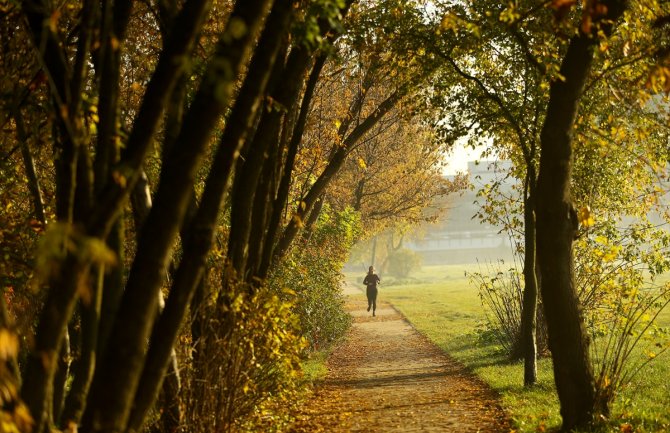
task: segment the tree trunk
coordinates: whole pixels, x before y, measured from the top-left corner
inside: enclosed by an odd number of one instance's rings
[[[312,235],[314,231],[316,224],[321,213],[325,202],[325,197],[321,197],[317,201],[309,215],[308,219],[305,223],[303,234],[303,242],[308,242]]]
[[[66,330],[58,358],[58,363],[54,379],[52,403],[52,419],[56,424],[59,419],[62,412],[65,394],[65,386],[70,373],[70,362],[71,356],[69,332]]]
[[[53,395],[53,383],[57,362],[57,357],[66,332],[67,324],[71,317],[75,305],[77,290],[81,283],[80,279],[86,277],[88,266],[78,261],[71,253],[64,260],[61,266],[69,272],[60,272],[49,282],[50,289],[39,319],[33,347],[27,358],[21,391],[21,397],[28,407],[33,418],[35,432],[41,433],[50,419],[49,415],[51,411],[49,405]]]
[[[220,116],[229,105],[233,94],[234,84],[247,60],[270,0],[237,1],[219,42],[215,55],[209,64],[200,87],[186,116],[179,136],[163,167],[154,203],[141,234],[136,254],[118,314],[124,321],[116,320],[109,341],[105,357],[95,375],[88,406],[84,418],[84,431],[117,432],[125,429],[145,361],[146,342],[153,327],[158,308],[157,296],[165,277],[165,269],[173,244],[186,212],[195,175],[205,151],[210,134]],[[246,31],[242,33],[234,31],[233,26],[239,27],[241,22]]]
[[[597,39],[594,35],[580,34],[571,40],[559,71],[565,80],[556,80],[551,83],[549,104],[541,135],[541,153],[537,192],[537,244],[538,262],[542,277],[541,292],[547,321],[549,344],[552,354],[555,378],[563,421],[563,429],[568,430],[588,424],[599,411],[606,411],[607,407],[597,407],[594,381],[578,298],[575,291],[572,244],[578,228],[577,218],[570,194],[570,186],[572,163],[572,140],[573,126],[584,84],[592,64],[594,47]],[[623,1],[613,0],[605,3],[607,14],[606,19],[614,21],[620,17],[627,4]]]
[[[96,271],[96,277],[89,302],[80,302],[81,316],[81,353],[74,372],[73,382],[65,402],[60,424],[66,430],[71,424],[78,425],[81,419],[93,374],[95,367],[98,333],[104,276],[104,266],[100,266]]]
[[[247,263],[250,253],[256,256],[257,252],[252,252],[249,244],[253,226],[255,235],[260,235],[259,231],[265,231],[264,219],[259,214],[253,215],[255,194],[266,195],[268,186],[262,182],[272,182],[271,167],[265,167],[266,177],[261,181],[261,175],[266,164],[276,164],[280,162],[266,157],[266,153],[276,153],[285,111],[274,109],[270,111],[264,110],[259,124],[250,146],[246,161],[236,173],[232,193],[231,226],[228,250],[228,256],[239,278],[244,279],[253,277],[247,271]],[[309,64],[310,52],[305,45],[293,46],[283,69],[275,68],[281,78],[277,80],[276,88],[271,91],[271,98],[283,107],[291,107],[296,101],[303,82],[303,77]],[[252,223],[252,216],[260,225]],[[259,201],[266,198],[258,196]],[[259,190],[264,188],[265,192]]]
[[[58,220],[62,222],[71,222],[73,218],[73,211],[74,193],[76,181],[76,171],[77,149],[79,134],[75,127],[78,123],[76,118],[78,114],[62,108],[68,107],[71,101],[70,82],[71,69],[58,36],[44,23],[49,19],[52,9],[46,1],[35,0],[22,2],[22,10],[26,18],[32,34],[33,43],[38,51],[45,74],[49,77],[50,90],[53,109],[57,119],[54,128],[54,162],[56,174],[56,215]]]
[[[524,360],[524,385],[529,386],[537,383],[537,346],[536,342],[538,285],[536,277],[536,233],[535,210],[536,178],[532,160],[527,166],[526,177],[527,189],[524,200],[524,231],[525,249],[523,274],[525,283],[523,295],[523,303],[521,317],[521,344]]]
[[[14,116],[17,132],[17,140],[21,147],[22,158],[23,158],[29,190],[31,194],[35,218],[45,226],[47,222],[44,208],[44,204],[39,180],[35,166],[34,160],[30,151],[28,144],[28,137],[20,110],[17,106],[14,110]]]

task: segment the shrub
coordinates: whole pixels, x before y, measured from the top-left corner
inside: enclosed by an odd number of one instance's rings
[[[275,269],[270,279],[270,284],[278,293],[283,289],[288,289],[296,294],[294,310],[298,317],[304,337],[308,340],[311,349],[316,350],[325,348],[343,336],[350,325],[351,318],[344,309],[345,301],[341,291],[343,277],[340,272],[347,260],[349,251],[359,232],[359,218],[356,212],[349,210],[334,213],[328,206],[324,206],[316,226],[308,240],[304,240],[279,267]]]
[[[502,271],[502,261],[495,264],[489,264],[484,271],[469,274],[470,279],[479,289],[479,296],[482,304],[485,308],[489,331],[496,339],[511,359],[520,359],[523,354],[520,347],[521,317],[523,305],[523,274],[514,267]],[[537,309],[537,316],[536,321],[537,325],[536,342],[538,354],[544,354],[548,352],[547,332],[541,302]]]
[[[241,285],[233,285],[228,308],[222,307],[213,302],[204,306],[201,316],[207,325],[205,335],[195,343],[196,351],[191,368],[185,369],[186,375],[183,386],[188,432],[236,432],[269,431],[271,426],[278,426],[280,418],[286,414],[299,391],[300,380],[300,360],[306,344],[299,332],[298,320],[292,311],[293,306],[286,295],[283,300],[268,288],[263,287],[253,292]]]
[[[617,394],[630,383],[634,376],[667,349],[667,333],[656,326],[655,321],[659,314],[670,302],[670,288],[669,284],[653,287],[655,275],[668,269],[667,259],[657,256],[658,246],[653,246],[656,241],[662,246],[668,243],[666,235],[657,237],[648,227],[643,229],[646,238],[636,235],[637,227],[633,224],[624,232],[604,231],[586,238],[576,244],[576,255],[579,259],[576,268],[577,287],[584,313],[587,331],[591,340],[590,349],[596,383],[596,393],[602,407],[613,401]]]
[[[589,330],[592,340],[591,351],[596,381],[597,400],[604,403],[611,403],[617,394],[648,364],[668,349],[668,344],[662,344],[661,340],[667,336],[667,331],[656,327],[655,321],[659,314],[670,302],[670,286],[666,284],[660,288],[641,290],[618,287],[618,296],[598,309],[598,325],[591,324]],[[642,357],[636,356],[641,348],[641,342],[651,342]]]
[[[390,275],[400,278],[405,278],[409,276],[410,272],[421,268],[421,257],[415,252],[404,247],[393,252],[388,258],[388,271]]]

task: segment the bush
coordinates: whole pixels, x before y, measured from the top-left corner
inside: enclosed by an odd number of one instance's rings
[[[598,310],[598,327],[592,325],[588,328],[593,341],[590,347],[596,382],[597,400],[604,403],[611,403],[619,392],[630,383],[635,376],[647,365],[668,349],[668,343],[662,344],[662,340],[667,337],[667,331],[656,326],[655,321],[659,314],[670,302],[670,284],[659,288],[643,290],[619,288],[617,297],[610,303],[603,304]],[[640,343],[647,341],[650,349],[646,349],[642,357],[638,356]]]
[[[502,262],[496,264],[490,264],[484,272],[477,272],[469,274],[470,280],[476,284],[479,289],[479,296],[486,311],[489,332],[494,335],[497,340],[511,359],[520,359],[523,355],[520,345],[521,319],[523,304],[523,274],[513,267],[505,271],[501,270]],[[536,343],[539,354],[546,354],[548,350],[546,323],[543,316],[543,310],[541,303],[538,305],[536,321],[537,325]]]
[[[345,301],[341,288],[343,277],[340,271],[347,261],[348,253],[358,234],[359,218],[357,213],[347,210],[337,213],[325,206],[310,238],[294,249],[290,256],[271,275],[270,282],[275,291],[280,292],[285,288],[296,294],[296,301],[294,305],[294,311],[299,318],[302,333],[309,343],[311,349],[318,350],[326,348],[344,335],[351,323],[351,317],[344,309]]]
[[[636,226],[632,225],[627,232],[595,234],[576,243],[576,255],[579,259],[576,268],[577,287],[585,317],[586,329],[591,340],[590,349],[596,383],[597,396],[603,408],[612,402],[618,393],[627,386],[642,369],[668,348],[667,332],[655,325],[656,318],[670,302],[670,288],[669,284],[653,287],[655,275],[668,269],[667,258],[655,256],[660,247],[653,245],[656,240],[663,246],[668,242],[662,237],[655,239],[651,236],[643,240],[635,235]],[[646,227],[643,231],[648,236],[654,233]],[[644,351],[643,357],[637,355]]]
[[[206,323],[205,336],[195,343],[196,351],[191,368],[187,368],[183,389],[187,412],[185,417],[189,432],[237,432],[270,431],[270,426],[279,426],[282,417],[296,400],[300,384],[300,362],[306,343],[300,335],[297,317],[292,312],[293,304],[282,299],[265,286],[252,293],[242,285],[233,285],[229,303],[230,307],[224,308],[213,302],[205,306],[200,318]]]
[[[421,265],[421,256],[409,249],[402,248],[393,252],[388,258],[389,274],[399,278],[407,278],[412,271],[420,269]]]

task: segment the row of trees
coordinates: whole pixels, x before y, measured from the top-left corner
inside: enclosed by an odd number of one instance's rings
[[[337,294],[338,272],[354,239],[399,221],[421,219],[421,208],[452,187],[440,178],[438,162],[445,142],[436,138],[433,108],[417,96],[436,66],[431,61],[408,61],[401,55],[405,48],[383,24],[400,19],[407,27],[419,23],[420,11],[410,8],[400,16],[389,5],[340,0],[65,1],[32,0],[4,5],[1,27],[2,111],[3,278],[2,351],[3,426],[21,431],[141,431],[148,422],[166,431],[175,431],[187,423],[194,432],[253,428],[249,422],[266,423],[257,415],[282,406],[295,386],[305,338],[313,349],[329,343],[346,329],[347,321]]]

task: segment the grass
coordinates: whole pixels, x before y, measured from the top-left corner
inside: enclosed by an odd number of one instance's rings
[[[491,386],[500,395],[502,403],[520,433],[541,431],[560,426],[559,405],[555,390],[551,360],[547,357],[538,362],[538,385],[531,388],[523,387],[523,364],[509,362],[496,341],[486,336],[486,315],[479,300],[477,289],[470,284],[464,272],[480,271],[478,265],[458,266],[452,265],[427,267],[412,275],[411,279],[399,281],[384,277],[379,296],[395,305],[416,328],[449,354],[464,364]],[[670,432],[670,354],[666,353],[653,362],[634,378],[633,382],[617,399],[613,406],[611,419],[600,431],[624,431],[627,424],[633,425],[635,432]],[[670,310],[660,316],[660,325],[670,327]],[[346,279],[360,285],[363,275],[348,274]],[[649,347],[640,347],[636,354],[643,360]]]
[[[305,382],[312,384],[325,378],[328,372],[325,362],[331,352],[323,350],[311,353],[309,358],[302,362],[301,367],[303,373]]]

